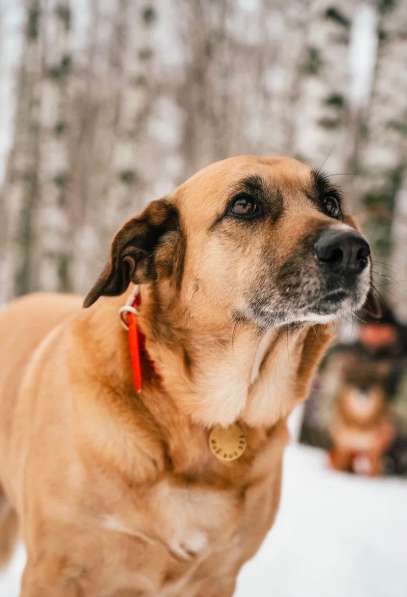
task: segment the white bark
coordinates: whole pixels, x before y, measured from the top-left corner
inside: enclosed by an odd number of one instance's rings
[[[41,15],[39,0],[27,0],[24,5],[25,9],[23,41],[21,61],[16,83],[17,90],[15,115],[14,136],[7,161],[6,176],[2,191],[3,202],[7,202],[7,225],[6,256],[3,264],[5,285],[3,294],[7,299],[14,294],[21,294],[37,288],[38,261],[37,256],[37,239],[35,233],[35,222],[38,205],[38,175],[40,160],[41,61],[42,57],[41,36]]]
[[[396,195],[393,220],[392,225],[392,233],[391,238],[392,242],[391,267],[392,272],[390,290],[391,301],[396,313],[401,320],[407,323],[407,169],[404,169],[402,183]]]
[[[374,246],[379,247],[380,251],[376,256],[376,283],[388,296],[389,301],[399,315],[405,318],[405,305],[407,297],[407,274],[406,263],[403,257],[407,243],[407,235],[405,223],[405,204],[407,145],[407,79],[405,75],[405,66],[407,62],[407,46],[405,42],[405,32],[407,28],[407,12],[405,3],[399,1],[380,14],[378,25],[379,38],[377,63],[372,96],[365,124],[366,134],[360,150],[361,176],[359,180],[359,193],[365,195],[370,237]]]
[[[297,122],[296,153],[309,161],[316,167],[324,167],[328,172],[343,173],[343,163],[344,145],[346,141],[346,125],[347,89],[349,78],[349,47],[351,26],[356,4],[355,0],[343,0],[339,3],[328,0],[315,0],[310,7],[308,34],[304,55],[304,67],[306,74],[302,88],[300,107],[295,117]]]
[[[70,210],[69,199],[69,185],[70,169],[68,140],[71,114],[69,108],[69,87],[72,69],[71,26],[72,13],[69,0],[48,0],[44,7],[44,27],[43,31],[44,53],[41,116],[42,157],[40,174],[41,190],[41,200],[38,221],[38,235],[40,242],[39,285],[50,290],[68,291],[72,288],[69,269],[72,257],[72,241],[70,237],[69,214]]]

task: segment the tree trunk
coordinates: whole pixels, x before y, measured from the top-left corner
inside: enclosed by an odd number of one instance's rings
[[[42,135],[41,196],[38,223],[38,235],[40,239],[39,283],[41,287],[56,291],[69,291],[73,289],[73,283],[71,278],[72,244],[69,232],[69,189],[70,179],[69,146],[68,139],[70,123],[69,96],[69,88],[72,69],[71,32],[72,13],[69,0],[48,0],[43,20],[44,62],[42,84],[42,108],[41,113]]]
[[[20,295],[38,288],[38,264],[37,241],[35,226],[38,209],[39,197],[40,133],[42,52],[41,37],[42,17],[40,0],[28,0],[25,5],[25,16],[22,57],[17,84],[17,104],[15,116],[14,142],[10,152],[3,192],[9,208],[8,245],[7,255],[9,260],[8,277],[12,282],[11,294]]]

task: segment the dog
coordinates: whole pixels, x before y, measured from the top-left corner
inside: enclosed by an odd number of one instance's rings
[[[401,438],[396,438],[397,431],[391,409],[391,401],[397,393],[405,366],[405,329],[397,320],[388,306],[381,301],[382,315],[380,321],[364,321],[360,324],[358,341],[351,345],[338,345],[332,358],[337,365],[339,381],[330,427],[331,443],[330,458],[333,468],[344,471],[373,476],[392,471],[403,472],[403,467],[398,464],[403,451]],[[392,450],[388,450],[393,441]]]
[[[342,372],[342,381],[336,397],[330,431],[332,446],[330,452],[330,460],[333,468],[341,471],[352,472],[363,475],[374,476],[381,474],[383,470],[383,457],[394,436],[394,429],[389,408],[389,397],[386,391],[386,380],[389,376],[391,364],[384,362],[373,362],[365,355],[349,350],[348,354],[343,355]]]
[[[15,300],[0,315],[2,350],[0,373],[0,474],[3,508],[2,558],[8,556],[16,517],[28,553],[21,588],[21,597],[231,596],[240,567],[255,554],[274,520],[279,502],[283,450],[287,441],[286,419],[296,404],[305,399],[316,368],[334,334],[333,321],[374,302],[371,292],[371,261],[369,245],[342,209],[340,194],[327,177],[296,160],[283,157],[236,156],[211,165],[196,174],[167,197],[151,202],[142,213],[126,222],[113,239],[109,261],[85,299],[82,310],[78,296],[37,294]],[[145,341],[139,346],[142,380],[141,393],[135,391],[127,334],[117,312],[137,290],[139,299],[137,326]]]

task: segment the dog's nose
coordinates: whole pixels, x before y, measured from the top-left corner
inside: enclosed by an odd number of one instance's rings
[[[358,274],[362,272],[367,265],[370,252],[369,246],[365,239],[355,231],[328,229],[322,232],[318,238],[314,246],[316,255],[320,263],[327,267],[331,271],[338,273],[353,273]]]

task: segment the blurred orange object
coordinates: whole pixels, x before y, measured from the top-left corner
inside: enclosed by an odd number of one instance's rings
[[[368,323],[360,326],[359,335],[360,341],[366,346],[376,349],[394,344],[397,340],[397,330],[394,325],[377,323]]]

